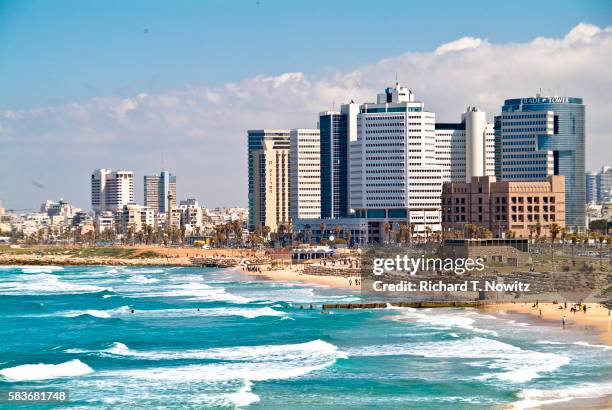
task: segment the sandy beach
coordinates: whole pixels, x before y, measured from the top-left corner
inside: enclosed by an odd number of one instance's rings
[[[359,290],[360,288],[355,281],[358,277],[327,276],[306,274],[302,273],[300,269],[292,268],[285,268],[283,269],[262,269],[262,271],[258,272],[243,271],[243,273],[250,275],[264,277],[276,281],[295,281],[344,289],[352,289]]]
[[[612,346],[612,319],[610,310],[596,303],[587,303],[587,314],[582,311],[575,313],[570,313],[570,303],[566,309],[558,309],[563,304],[539,303],[538,307],[533,307],[533,303],[527,303],[515,303],[493,304],[488,305],[483,309],[492,313],[515,313],[528,315],[548,321],[552,324],[562,327],[562,316],[566,315],[566,329],[571,331],[580,332],[591,335],[595,334],[607,345]]]

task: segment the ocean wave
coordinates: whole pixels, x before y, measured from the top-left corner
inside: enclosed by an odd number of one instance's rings
[[[350,356],[383,356],[398,355],[419,356],[428,358],[457,359],[478,359],[480,363],[486,363],[486,368],[500,370],[500,372],[481,375],[478,379],[485,380],[493,378],[514,383],[523,383],[538,377],[542,373],[552,372],[571,361],[568,357],[559,354],[527,350],[495,340],[481,337],[448,341],[424,343],[410,343],[367,346],[347,351]]]
[[[90,309],[92,310],[87,310],[83,312],[72,312],[63,314],[62,316],[67,317],[71,317],[90,316],[100,318],[110,318],[111,316],[108,312],[104,311],[96,310]]]
[[[105,356],[122,356],[140,359],[153,360],[182,360],[186,359],[199,360],[219,360],[235,362],[247,362],[251,363],[270,362],[298,361],[307,363],[311,360],[347,358],[346,353],[342,352],[333,344],[318,339],[308,342],[295,344],[275,345],[237,346],[236,347],[184,350],[133,350],[123,343],[115,342],[105,349],[96,351],[91,351],[79,349],[67,349],[65,353],[95,353]]]
[[[0,370],[0,375],[11,381],[26,381],[43,380],[66,377],[72,377],[85,375],[93,372],[93,369],[86,364],[77,359],[58,364],[26,364]]]
[[[566,402],[578,399],[593,399],[600,398],[612,395],[612,383],[603,383],[599,384],[593,383],[589,383],[573,386],[565,386],[561,388],[548,390],[534,389],[525,389],[518,393],[519,401],[513,403],[513,408],[518,410],[540,408],[544,405]]]
[[[10,282],[0,282],[0,294],[7,295],[53,294],[73,294],[101,292],[107,290],[113,290],[110,288],[103,288],[98,286],[62,281],[59,276],[47,273],[40,273],[31,275],[13,275]]]
[[[152,278],[148,277],[144,275],[133,275],[128,278],[127,282],[138,283],[158,283],[160,279]]]
[[[478,333],[489,334],[495,336],[499,335],[495,331],[474,326],[476,319],[487,318],[488,314],[481,317],[478,313],[463,310],[456,312],[434,312],[425,310],[421,311],[413,308],[396,307],[388,305],[386,309],[397,310],[399,314],[391,317],[392,320],[403,321],[407,319],[416,322],[446,329],[453,328],[460,328],[473,331]]]
[[[21,266],[19,267],[23,273],[27,274],[46,273],[50,273],[62,270],[65,269],[61,266],[56,266],[46,265],[44,266]]]
[[[130,293],[130,297],[140,298],[159,297],[180,297],[186,300],[207,301],[221,301],[233,303],[247,303],[251,301],[248,298],[226,292],[225,288],[212,286],[202,283],[201,279],[195,282],[167,285],[149,291]]]

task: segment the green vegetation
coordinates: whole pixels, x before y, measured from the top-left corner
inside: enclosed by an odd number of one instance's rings
[[[91,257],[126,258],[152,258],[161,257],[161,255],[153,251],[147,251],[143,252],[139,249],[135,248],[94,246],[82,247],[45,246],[27,246],[16,248],[8,246],[0,246],[0,254],[20,255],[27,254],[54,255],[61,255],[84,258]]]

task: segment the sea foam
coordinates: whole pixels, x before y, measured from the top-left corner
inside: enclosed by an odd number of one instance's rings
[[[558,354],[525,350],[515,346],[495,340],[481,337],[448,341],[424,343],[410,343],[367,346],[347,351],[350,356],[379,356],[402,355],[436,358],[478,359],[480,364],[490,369],[502,370],[494,373],[485,373],[477,378],[484,380],[495,378],[499,380],[517,383],[523,383],[540,376],[541,373],[552,372],[571,361],[568,357]]]
[[[86,364],[77,359],[58,364],[26,364],[0,370],[0,376],[12,381],[27,381],[42,380],[66,377],[74,377],[92,373],[93,369]]]

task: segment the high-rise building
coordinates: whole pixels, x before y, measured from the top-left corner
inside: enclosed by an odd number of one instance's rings
[[[351,102],[352,103],[342,105],[340,111],[324,111],[319,114],[320,141],[321,187],[321,218],[338,218],[345,217],[350,214],[349,201],[349,142],[357,140],[357,115],[359,111],[359,104]]]
[[[469,182],[475,176],[495,175],[495,138],[493,124],[486,121],[486,113],[474,107],[468,107],[466,112],[462,114],[460,123],[436,123],[435,127],[436,141],[436,157],[438,165],[442,171],[442,182]]]
[[[542,181],[553,175],[561,175],[565,177],[566,209],[565,215],[567,227],[585,229],[585,107],[581,98],[535,95],[537,97],[511,99],[505,100],[499,120],[500,127],[498,135],[500,160],[499,175],[503,181]]]
[[[292,220],[300,218],[318,218],[321,214],[321,183],[320,178],[321,170],[320,159],[320,134],[318,129],[292,129],[290,132],[290,141],[289,164],[290,216]]]
[[[168,195],[172,193],[172,207],[176,207],[176,177],[167,171],[162,171],[159,175],[144,176],[144,205],[153,209],[155,213],[164,213],[168,212],[169,206],[168,199]]]
[[[290,130],[248,130],[248,157],[249,179],[248,187],[249,211],[249,231],[261,227],[268,226],[273,233],[281,223],[289,222],[289,164]]]
[[[597,182],[598,173],[591,171],[586,171],[585,174],[585,203],[587,204],[594,203],[598,203],[598,189],[597,185],[598,181]]]
[[[606,203],[612,201],[612,166],[604,166],[601,170],[597,175],[597,203]]]
[[[106,169],[96,169],[91,176],[91,197],[92,209],[97,213],[108,211],[116,211],[122,209],[124,205],[130,204],[134,203],[134,173],[131,171],[113,171]]]
[[[388,230],[388,223],[396,229],[401,224],[414,224],[416,232],[423,232],[428,228],[434,231],[440,229],[440,201],[442,177],[442,170],[438,165],[436,157],[435,114],[424,110],[424,102],[414,101],[414,94],[408,89],[397,84],[378,95],[377,103],[362,104],[357,119],[357,140],[350,143],[350,205],[355,211],[357,217],[367,218],[370,229],[378,237],[383,229]]]
[[[612,200],[612,166],[603,166],[599,172],[587,171],[585,174],[586,198],[585,200],[588,205],[590,203],[601,204]]]

